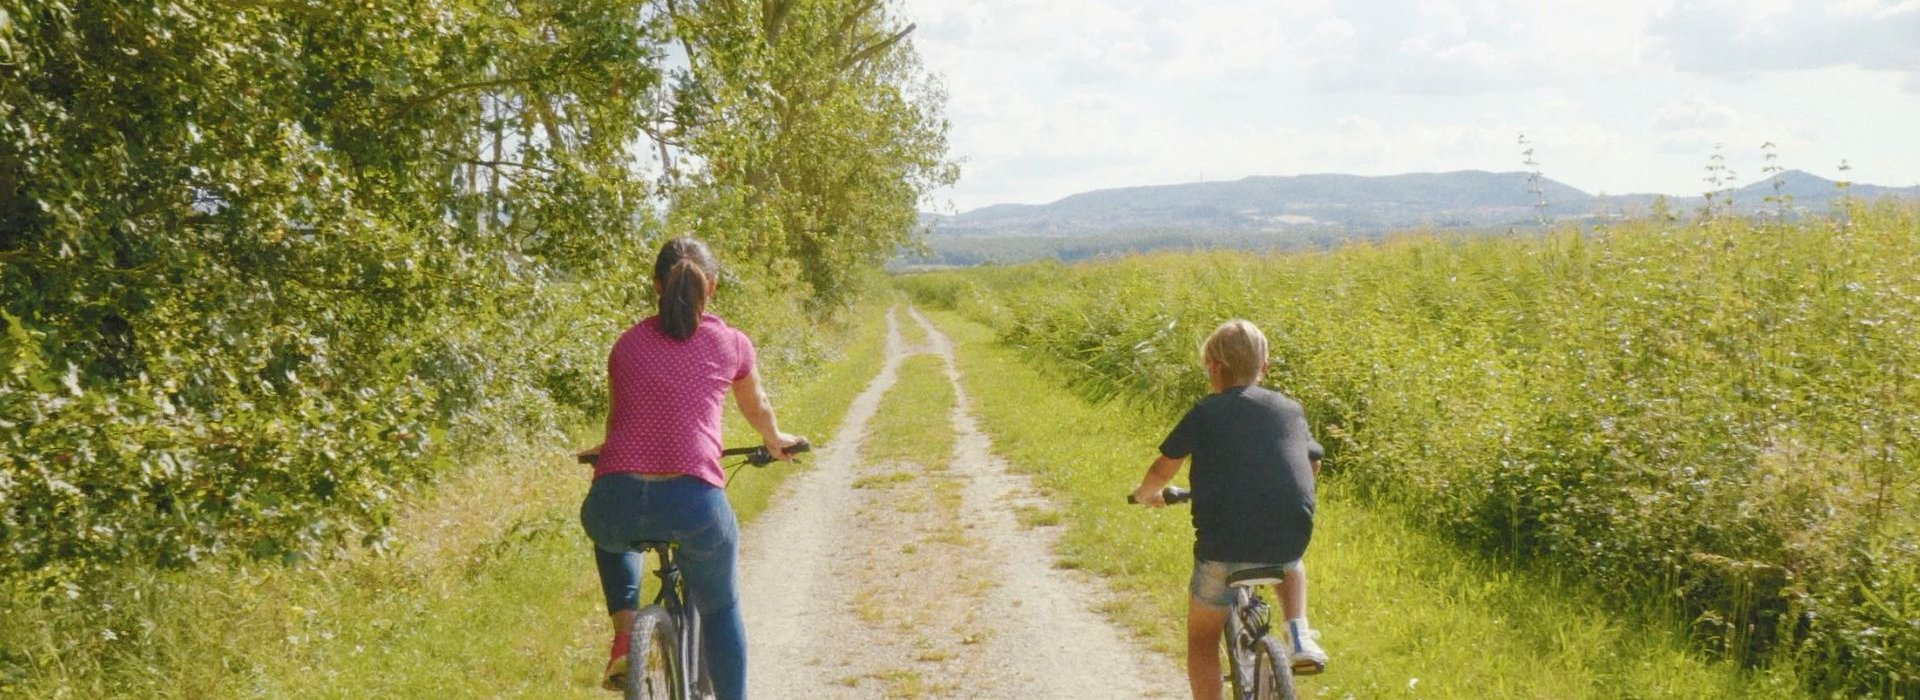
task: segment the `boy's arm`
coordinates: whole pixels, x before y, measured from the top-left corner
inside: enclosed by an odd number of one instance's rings
[[[1134,493],[1134,498],[1138,503],[1151,507],[1162,507],[1166,505],[1161,492],[1177,474],[1185,459],[1177,459],[1161,455],[1154,460],[1147,470],[1139,486]]]

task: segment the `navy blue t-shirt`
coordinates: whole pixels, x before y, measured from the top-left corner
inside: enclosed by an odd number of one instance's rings
[[[1311,537],[1315,499],[1310,453],[1319,448],[1311,436],[1300,404],[1280,393],[1257,386],[1235,387],[1201,399],[1189,410],[1159,447],[1163,455],[1176,459],[1191,457],[1192,519],[1196,532],[1195,557],[1212,561],[1284,564],[1301,558]]]

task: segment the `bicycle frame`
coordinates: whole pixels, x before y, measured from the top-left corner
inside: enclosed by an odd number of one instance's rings
[[[1272,680],[1281,697],[1295,698],[1290,661],[1282,651],[1287,646],[1285,642],[1270,638],[1272,612],[1257,591],[1260,586],[1281,582],[1281,572],[1279,566],[1269,570],[1249,570],[1249,575],[1237,582],[1232,575],[1227,578],[1234,594],[1221,636],[1228,660],[1228,674],[1224,680],[1232,683],[1234,700],[1248,700],[1256,696],[1257,661],[1264,652],[1275,668]],[[1192,499],[1191,490],[1168,486],[1162,489],[1161,496],[1165,504],[1185,503]],[[1139,502],[1130,494],[1125,499],[1130,504]]]
[[[657,563],[654,573],[661,585],[651,605],[659,605],[674,623],[675,647],[680,662],[677,677],[671,680],[670,695],[677,700],[712,697],[712,690],[708,664],[703,653],[702,627],[699,613],[674,561],[674,544],[663,541],[644,541],[629,544],[630,551],[655,554]],[[725,449],[720,457],[742,457],[743,461],[732,466],[748,463],[761,468],[776,461],[776,456],[763,446]],[[811,451],[811,445],[803,439],[784,448],[790,457]],[[575,453],[575,458],[580,464],[596,465],[600,455],[595,451]],[[629,678],[644,671],[637,666],[630,664]],[[643,640],[635,639],[630,643],[643,644]]]
[[[1235,598],[1229,612],[1228,623],[1223,636],[1223,642],[1227,647],[1228,666],[1235,688],[1252,688],[1254,670],[1251,666],[1254,645],[1270,632],[1270,612],[1264,601],[1250,586],[1235,586]]]
[[[674,698],[698,698],[706,685],[707,666],[702,649],[700,616],[692,604],[690,594],[685,588],[681,573],[673,559],[673,547],[656,545],[645,548],[656,555],[658,564],[653,574],[660,580],[660,588],[653,600],[653,604],[661,606],[676,623],[676,644],[680,665],[680,672],[674,680]]]

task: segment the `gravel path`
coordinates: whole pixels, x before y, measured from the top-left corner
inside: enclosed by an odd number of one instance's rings
[[[839,430],[823,445],[813,468],[789,481],[776,503],[743,533],[742,590],[750,652],[749,693],[758,700],[817,698],[1113,698],[1178,697],[1185,675],[1168,660],[1140,649],[1093,610],[1107,595],[1104,585],[1088,576],[1053,568],[1049,527],[1022,528],[1018,512],[1049,512],[1024,477],[1009,474],[970,414],[948,339],[910,307],[907,316],[927,332],[926,346],[904,347],[891,311],[884,366],[850,408]],[[859,443],[905,358],[922,352],[939,356],[956,391],[954,454],[933,464],[861,463]]]

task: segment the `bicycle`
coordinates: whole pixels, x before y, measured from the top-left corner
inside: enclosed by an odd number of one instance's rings
[[[1229,663],[1225,679],[1232,687],[1233,700],[1294,700],[1296,696],[1290,659],[1285,645],[1272,634],[1271,609],[1258,592],[1262,587],[1279,584],[1285,575],[1284,567],[1272,566],[1242,570],[1228,575],[1227,584],[1235,591],[1222,641]],[[1161,493],[1166,503],[1170,505],[1191,501],[1191,491],[1167,486]],[[1127,495],[1128,504],[1138,503],[1132,495]]]
[[[672,541],[642,540],[628,544],[631,550],[655,555],[656,566],[653,574],[661,583],[652,603],[637,611],[631,628],[627,670],[621,681],[625,700],[697,700],[714,696],[703,655],[699,615],[692,605],[679,570],[673,559],[675,545]],[[736,468],[744,464],[763,468],[776,460],[764,446],[726,449],[721,457],[743,457],[742,461],[730,466]],[[811,446],[804,440],[786,449],[790,456],[808,452]],[[577,455],[579,463],[592,465],[598,459],[596,454]],[[687,674],[687,668],[697,669],[697,673]]]

